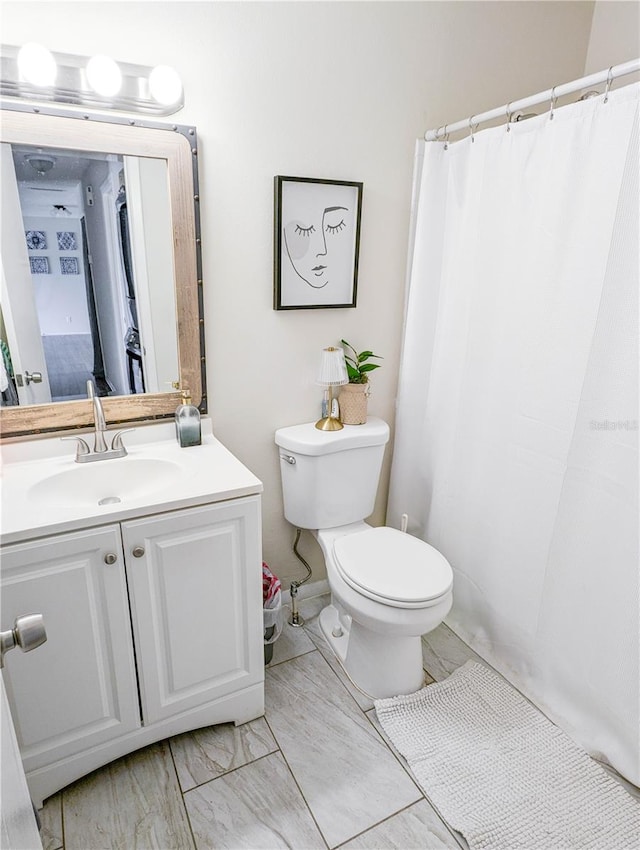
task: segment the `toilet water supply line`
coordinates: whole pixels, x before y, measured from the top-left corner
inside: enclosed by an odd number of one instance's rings
[[[289,625],[296,627],[300,627],[304,625],[304,621],[299,613],[297,605],[297,596],[299,587],[303,584],[308,581],[312,574],[312,570],[308,563],[300,553],[297,548],[302,530],[298,527],[293,547],[293,551],[297,558],[305,567],[307,571],[307,575],[301,581],[292,581],[290,584],[291,610],[291,614],[288,620]]]
[[[293,551],[297,558],[305,567],[307,571],[307,575],[300,581],[292,581],[290,584],[291,614],[288,620],[289,625],[296,627],[300,627],[304,625],[304,619],[300,616],[297,604],[297,600],[298,590],[301,585],[308,581],[312,574],[311,567],[297,549],[302,530],[298,527],[293,545]],[[401,517],[401,531],[406,534],[408,526],[408,514],[404,513]]]

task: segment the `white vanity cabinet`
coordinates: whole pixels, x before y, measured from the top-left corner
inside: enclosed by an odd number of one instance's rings
[[[2,575],[1,622],[10,623],[22,612],[43,613],[48,639],[36,652],[25,654],[15,651],[5,657],[4,679],[25,770],[29,772],[127,733],[140,725],[136,680],[126,584],[118,525],[50,537],[3,548],[0,570]],[[107,566],[104,558],[117,553],[117,562]]]
[[[258,500],[254,498],[125,522],[122,529],[143,719],[148,724],[155,723],[239,690],[256,681],[256,659],[261,673],[263,666],[263,630],[261,622],[256,643],[257,610],[262,617],[262,594]],[[260,651],[260,659],[255,658],[256,645]]]
[[[5,659],[4,679],[29,787],[36,804],[73,780],[130,751],[189,729],[229,721],[243,723],[264,712],[260,497],[255,495],[135,518],[4,546],[1,554],[2,622],[12,622],[17,615],[34,610],[43,613],[49,640],[35,653],[12,652]]]

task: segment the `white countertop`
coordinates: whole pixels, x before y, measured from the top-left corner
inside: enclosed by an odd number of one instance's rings
[[[4,444],[1,449],[2,461],[0,516],[0,543],[4,545],[25,540],[187,507],[262,493],[262,483],[212,435],[210,418],[202,421],[202,445],[182,448],[177,443],[173,421],[141,426],[122,438],[128,452],[127,457],[80,464],[75,463],[75,441],[63,442],[58,437]],[[96,499],[83,499],[80,487],[73,487],[76,470],[78,482],[99,479],[109,464],[109,476],[117,480],[120,471],[130,459],[134,463],[122,471],[153,469],[154,460],[172,473],[141,494],[126,489],[118,494],[120,502],[98,506]],[[34,497],[34,489],[61,473],[72,482],[71,487],[64,488],[52,498]],[[93,447],[93,436],[78,433]],[[112,495],[113,485],[104,495]],[[108,443],[115,431],[110,429]]]

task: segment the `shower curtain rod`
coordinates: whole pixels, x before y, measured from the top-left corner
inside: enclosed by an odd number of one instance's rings
[[[473,115],[466,119],[434,129],[427,131],[424,136],[425,141],[434,141],[451,133],[464,129],[475,130],[479,124],[496,118],[512,116],[517,111],[548,101],[555,103],[558,98],[595,85],[605,82],[609,88],[613,79],[640,71],[640,57],[596,73],[550,89],[477,115]]]

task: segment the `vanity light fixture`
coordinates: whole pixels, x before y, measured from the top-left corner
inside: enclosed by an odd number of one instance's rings
[[[109,56],[99,54],[89,59],[86,68],[87,81],[91,87],[96,93],[105,97],[113,97],[118,94],[122,86],[123,80],[123,75],[117,63]]]
[[[177,102],[182,94],[182,83],[180,77],[174,69],[166,65],[159,65],[152,70],[149,76],[149,87],[152,97],[159,103],[168,106]]]
[[[322,356],[318,375],[316,383],[328,389],[328,404],[327,415],[314,424],[317,429],[327,431],[341,430],[344,426],[339,417],[333,417],[333,388],[348,383],[348,377],[343,348],[329,347],[322,350]]]
[[[22,78],[35,87],[48,87],[54,85],[57,74],[57,67],[55,59],[49,50],[40,44],[31,42],[22,46],[17,54],[17,65]]]
[[[184,93],[180,77],[174,69],[166,65],[151,67],[116,61],[112,57],[101,54],[91,57],[53,52],[40,44],[28,43],[21,47],[5,46],[0,47],[1,80],[0,85],[0,96],[25,103],[55,103],[75,107],[87,107],[162,116],[173,114],[184,106]]]

